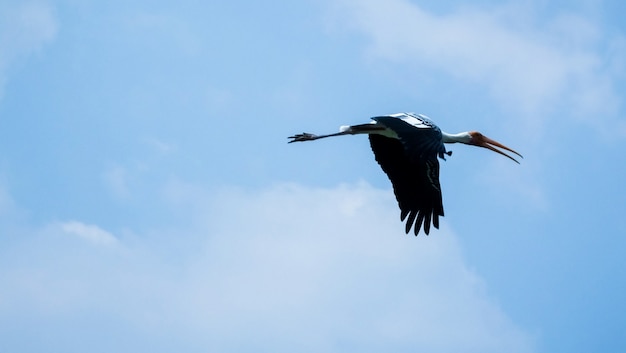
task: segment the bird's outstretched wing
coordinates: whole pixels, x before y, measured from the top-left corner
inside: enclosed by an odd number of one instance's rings
[[[441,141],[441,133],[438,128],[417,128],[395,117],[378,117],[373,119],[393,130],[400,139],[396,139],[374,134],[369,135],[370,144],[377,161],[392,183],[395,195],[401,211],[401,221],[407,220],[405,229],[407,234],[413,226],[415,235],[418,234],[423,224],[425,233],[429,234],[431,223],[435,228],[439,228],[439,217],[444,215],[441,190],[439,180],[439,163],[437,157],[442,156],[446,149]]]
[[[442,140],[442,133],[438,126],[429,119],[422,115],[410,113],[401,113],[388,116],[382,116],[371,118],[376,122],[383,125],[388,129],[394,131],[403,145],[407,155],[412,159],[434,159],[438,156],[443,159],[446,153],[446,149]]]

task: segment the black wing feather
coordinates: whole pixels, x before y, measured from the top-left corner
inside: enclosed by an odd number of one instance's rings
[[[401,211],[401,217],[403,221],[408,216],[406,227],[406,234],[413,227],[416,236],[424,223],[424,233],[429,234],[431,222],[436,229],[440,226],[438,217],[444,215],[441,190],[439,182],[439,164],[437,157],[440,151],[439,146],[443,143],[433,144],[429,141],[423,142],[419,151],[412,150],[421,143],[412,138],[413,146],[409,146],[408,152],[404,140],[408,139],[400,135],[400,140],[370,133],[369,138],[371,147],[375,155],[376,160],[389,178],[393,186],[394,192]],[[418,135],[423,131],[417,131]],[[426,146],[434,148],[423,148]]]

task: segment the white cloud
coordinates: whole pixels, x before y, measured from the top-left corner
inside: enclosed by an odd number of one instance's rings
[[[584,117],[588,114],[616,116],[621,108],[619,96],[615,91],[616,59],[624,56],[623,47],[610,44],[623,42],[623,38],[611,38],[581,14],[561,14],[548,21],[537,21],[530,10],[518,5],[491,7],[488,11],[463,7],[454,12],[441,15],[427,12],[417,5],[406,0],[377,0],[359,1],[345,0],[338,11],[343,24],[366,35],[371,42],[370,53],[375,56],[396,62],[408,63],[410,67],[426,70],[435,68],[461,79],[486,85],[497,99],[511,110],[528,115],[552,113],[557,109],[566,109],[568,116]],[[531,125],[538,122],[528,119]]]
[[[183,229],[168,231],[167,238],[154,232],[124,237],[125,253],[104,252],[98,247],[85,247],[78,244],[49,242],[50,232],[27,242],[2,259],[0,293],[5,293],[0,304],[0,328],[18,316],[27,322],[33,335],[44,330],[59,341],[48,340],[46,349],[68,350],[63,337],[71,337],[79,328],[72,318],[90,316],[91,329],[100,333],[89,342],[105,350],[121,352],[151,347],[153,351],[168,351],[167,344],[155,346],[154,342],[183,342],[199,351],[332,351],[533,352],[533,337],[512,322],[489,295],[487,285],[465,263],[455,235],[445,225],[429,237],[405,235],[391,191],[375,189],[364,183],[328,189],[286,185],[253,192],[241,189],[225,190],[209,199],[206,192],[198,195],[205,205],[197,220]],[[114,236],[98,227],[68,221],[60,226],[61,231],[102,243],[117,241]],[[169,185],[169,189],[183,187],[182,195],[193,189],[182,185]],[[125,330],[110,330],[106,323]],[[180,243],[190,246],[181,252]],[[13,340],[3,344],[11,349]]]
[[[103,173],[103,179],[105,184],[115,197],[122,199],[126,199],[130,196],[130,192],[128,184],[128,175],[127,170],[123,167],[119,166],[115,166],[110,168]]]
[[[107,246],[116,244],[118,241],[116,237],[112,234],[104,230],[99,227],[94,225],[90,225],[75,221],[60,223],[60,227],[65,233],[77,236],[90,242],[100,245],[107,245]]]
[[[7,78],[7,71],[10,65],[24,56],[40,50],[44,44],[51,42],[56,36],[58,29],[58,24],[52,8],[44,3],[38,2],[17,2],[13,3],[0,3],[0,97],[2,97],[4,85]]]
[[[14,209],[14,203],[12,199],[1,183],[0,184],[0,216],[5,216],[3,215],[7,214]]]
[[[174,144],[167,142],[155,137],[148,137],[143,139],[143,142],[157,152],[163,155],[165,155],[173,152],[178,148]]]
[[[18,226],[24,219],[27,214],[17,206],[15,201],[5,184],[4,177],[0,174],[0,239],[4,236],[8,237],[12,235],[11,233],[15,231],[14,226]]]
[[[202,46],[202,42],[198,37],[190,26],[189,22],[170,13],[136,12],[129,15],[124,18],[124,22],[127,27],[132,30],[144,33],[157,40],[164,46],[173,45],[177,51],[190,55],[196,55]]]

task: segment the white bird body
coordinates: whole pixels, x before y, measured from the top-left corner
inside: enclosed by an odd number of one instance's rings
[[[444,216],[441,189],[439,183],[439,158],[445,159],[444,154],[452,155],[445,148],[444,143],[462,143],[483,147],[503,155],[518,163],[513,157],[494,147],[498,147],[522,157],[519,153],[474,131],[451,134],[443,132],[426,115],[410,113],[397,113],[392,115],[373,117],[371,123],[347,126],[341,126],[338,133],[323,135],[304,133],[291,136],[288,143],[310,141],[328,137],[345,135],[368,134],[371,147],[377,161],[390,180],[401,211],[401,221],[407,219],[406,234],[413,227],[416,236],[424,224],[424,233],[429,234],[431,222],[435,229],[439,227],[438,216]]]

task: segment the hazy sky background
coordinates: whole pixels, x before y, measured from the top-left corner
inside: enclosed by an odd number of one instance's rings
[[[623,100],[626,95],[626,4],[622,1],[410,1],[406,0],[228,1],[0,1],[0,352],[626,352],[626,120]],[[405,235],[389,181],[377,165],[364,135],[288,146],[286,137],[299,132],[328,133],[343,125],[367,122],[369,117],[404,111],[424,112],[449,133],[476,129],[524,154],[521,166],[486,150],[457,145],[440,170],[446,216],[429,237]]]

